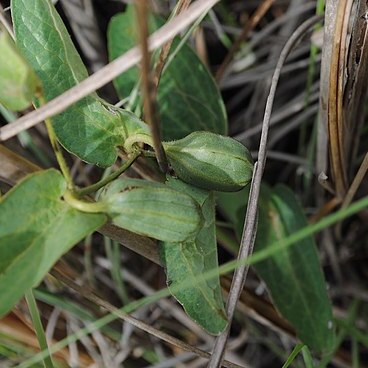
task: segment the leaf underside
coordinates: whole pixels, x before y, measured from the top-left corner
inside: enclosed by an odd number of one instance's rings
[[[29,288],[36,286],[44,277],[54,263],[77,242],[101,226],[107,220],[103,214],[87,214],[74,209],[60,199],[66,188],[65,180],[58,171],[52,169],[30,175],[0,199],[0,313],[0,317],[7,313]]]

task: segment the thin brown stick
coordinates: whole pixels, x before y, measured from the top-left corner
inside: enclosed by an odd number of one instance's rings
[[[160,52],[156,66],[155,71],[154,79],[156,87],[156,92],[158,87],[160,80],[162,72],[166,63],[167,58],[168,58],[173,41],[173,39],[170,40],[164,44]],[[191,0],[179,0],[179,1],[174,11],[174,16],[178,15],[188,8],[191,2]]]
[[[258,7],[252,15],[251,17],[246,23],[240,35],[232,45],[229,51],[224,60],[217,71],[215,78],[218,83],[221,80],[228,66],[232,60],[235,54],[239,49],[241,45],[246,39],[249,33],[257,26],[259,22],[264,16],[269,9],[271,7],[275,0],[264,0]]]
[[[269,94],[267,100],[263,121],[263,124],[259,148],[258,162],[255,166],[252,180],[241,242],[238,259],[242,261],[247,258],[252,254],[256,233],[257,223],[258,201],[260,191],[261,183],[266,161],[268,133],[275,94],[282,68],[290,52],[304,34],[315,24],[322,19],[320,16],[315,16],[306,21],[296,29],[287,42],[282,50],[273,75]],[[244,285],[247,274],[249,269],[249,265],[243,265],[236,269],[229,295],[227,303],[227,315],[229,322],[227,327],[217,339],[214,346],[213,353],[208,366],[210,368],[216,368],[220,365],[223,358],[230,329],[237,302]]]
[[[82,82],[52,100],[46,105],[18,119],[14,122],[5,126],[0,129],[0,141],[6,140],[54,115],[62,112],[71,105],[76,102],[105,85],[122,73],[138,63],[141,59],[141,54],[138,47],[136,46],[98,71]],[[149,52],[161,47],[166,42],[174,37],[184,29],[212,8],[220,0],[198,0],[185,11],[167,23],[152,35],[149,39]]]
[[[142,57],[141,64],[141,85],[143,98],[144,116],[144,120],[150,125],[153,143],[157,161],[162,172],[165,173],[168,171],[168,167],[166,155],[161,142],[160,126],[156,95],[156,89],[151,68],[151,56],[148,47],[148,38],[149,34],[148,25],[148,16],[149,8],[147,0],[135,0],[137,17],[137,21],[139,32],[139,39]]]
[[[117,308],[94,293],[94,291],[85,287],[80,286],[69,277],[56,265],[50,272],[56,279],[78,293],[79,295],[95,304],[121,319],[146,332],[178,348],[195,354],[200,357],[208,359],[211,355],[208,353],[198,348],[185,343],[184,342],[137,319]],[[241,366],[224,360],[222,367],[233,368],[242,368]]]

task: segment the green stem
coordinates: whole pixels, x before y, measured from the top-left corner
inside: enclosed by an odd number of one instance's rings
[[[104,203],[100,202],[89,202],[83,201],[75,197],[74,193],[67,190],[64,194],[63,196],[65,201],[66,202],[71,206],[76,209],[83,212],[92,213],[98,213],[105,212],[106,208]]]
[[[293,350],[289,356],[287,360],[282,367],[283,368],[288,368],[293,362],[303,348],[304,346],[304,344],[300,343],[295,346]]]
[[[25,294],[25,296],[31,316],[34,328],[40,347],[41,351],[45,351],[45,350],[49,351],[43,327],[41,321],[38,308],[33,293],[32,289],[29,289]],[[54,368],[50,353],[43,359],[45,368]]]
[[[114,180],[129,168],[140,155],[141,153],[140,149],[132,154],[132,157],[129,159],[117,170],[96,183],[84,188],[77,190],[74,191],[74,194],[78,197],[82,197],[91,193],[95,192]]]
[[[49,137],[51,145],[55,154],[57,160],[62,173],[67,183],[68,188],[71,190],[74,188],[74,184],[67,164],[63,155],[61,147],[58,141],[50,118],[45,119],[45,123]],[[39,98],[41,105],[45,105],[46,103],[45,97],[41,94]]]
[[[148,145],[152,147],[154,147],[152,137],[147,134],[135,134],[128,136],[124,143],[124,148],[126,151],[127,152],[131,152],[133,149],[133,145],[139,143],[143,143]]]

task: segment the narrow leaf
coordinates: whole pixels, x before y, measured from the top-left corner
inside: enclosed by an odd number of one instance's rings
[[[103,214],[86,214],[74,209],[60,199],[66,188],[65,180],[58,171],[52,169],[30,175],[0,199],[0,317],[7,313],[29,288],[36,286],[44,277],[48,271],[57,260],[75,244],[83,238],[101,226],[107,220]]]
[[[23,110],[30,106],[38,88],[40,89],[40,84],[33,70],[17,49],[16,45],[8,33],[0,28],[0,103],[8,109],[16,111]]]
[[[205,221],[200,231],[195,239],[191,241],[178,243],[170,242],[164,242],[160,243],[160,254],[165,267],[167,278],[167,284],[169,289],[178,284],[189,275],[195,277],[198,282],[190,287],[171,294],[182,304],[186,312],[190,317],[210,334],[217,335],[223,331],[227,324],[227,320],[222,297],[219,277],[206,281],[201,279],[201,275],[206,272],[218,268],[217,249],[215,234],[215,204],[213,192],[208,192],[191,186],[184,183],[179,180],[172,179],[167,182],[169,186],[193,196],[201,207]]]
[[[332,314],[331,305],[326,290],[326,286],[315,243],[313,238],[309,237],[292,246],[280,250],[278,254],[254,265],[257,272],[265,282],[270,292],[275,305],[283,316],[292,324],[302,342],[319,352],[328,351],[333,345],[334,333],[332,326]],[[265,184],[261,189],[259,208],[259,215],[255,251],[264,249],[309,225],[295,195],[286,187],[280,185],[271,190]],[[236,234],[240,238],[242,232],[249,189],[244,190],[236,193],[219,193],[219,206],[224,215],[233,223]]]
[[[42,82],[46,99],[50,100],[87,78],[88,73],[59,15],[49,0],[12,0],[12,14],[15,32],[18,46]],[[116,147],[123,144],[126,138],[125,126],[126,120],[138,120],[134,115],[109,105],[94,93],[75,104],[62,113],[53,118],[54,128],[59,140],[64,147],[84,160],[104,167],[112,165],[117,158]]]
[[[186,194],[170,188],[160,183],[155,183],[137,179],[119,179],[112,183],[105,189],[101,195],[99,203],[101,203],[116,225],[139,234],[151,237],[164,241],[186,241],[196,236],[201,224],[202,219],[198,204],[192,197]]]
[[[268,286],[275,304],[284,317],[294,326],[300,339],[308,346],[320,352],[328,352],[333,346],[334,336],[332,311],[331,306],[326,290],[326,285],[319,261],[316,246],[312,237],[308,237],[291,247],[282,250],[277,254],[255,265],[257,271]],[[295,232],[309,225],[295,196],[287,187],[279,185],[271,193],[265,189],[260,203],[259,222],[255,250],[259,250],[285,238]]]
[[[204,130],[225,135],[227,134],[227,120],[224,103],[214,80],[205,66],[188,45],[184,45],[165,69],[158,88],[158,97],[159,111],[162,123],[163,140],[180,139],[194,131]],[[112,61],[135,45],[136,41],[136,21],[133,7],[128,7],[126,12],[115,16],[110,23],[108,32],[109,54]],[[121,98],[129,96],[139,77],[138,68],[132,68],[115,80],[115,86]],[[157,29],[163,22],[155,17],[150,18],[151,31]],[[175,40],[172,47],[172,51],[177,48],[179,41]]]

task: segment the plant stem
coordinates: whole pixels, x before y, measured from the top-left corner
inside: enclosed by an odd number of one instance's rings
[[[129,168],[140,155],[141,153],[140,149],[132,154],[132,157],[129,159],[117,170],[96,183],[84,188],[77,190],[74,191],[74,194],[78,197],[82,197],[88,194],[95,192],[114,180]]]
[[[72,190],[74,188],[74,184],[67,164],[63,155],[60,145],[58,141],[50,118],[46,118],[45,123],[50,141],[52,147],[62,173],[67,183],[68,189]],[[44,96],[42,93],[39,98],[41,105],[46,105],[46,101]]]
[[[74,193],[67,190],[64,194],[63,197],[65,201],[66,202],[72,207],[80,211],[90,213],[100,213],[105,212],[105,207],[104,203],[100,202],[91,202],[83,201],[77,198]]]
[[[29,289],[25,294],[25,296],[31,316],[32,321],[33,325],[40,347],[42,351],[46,350],[49,351],[43,327],[41,321],[38,308],[33,293],[32,289]],[[54,368],[50,353],[43,360],[45,368]]]

